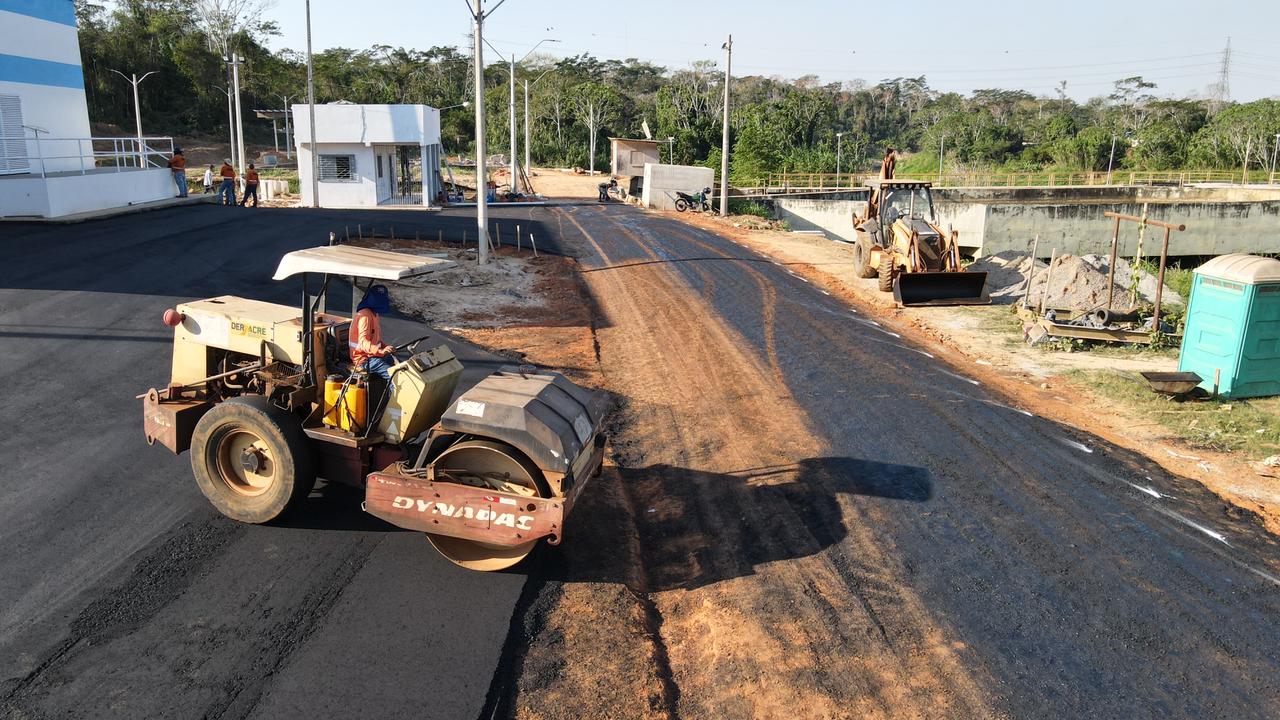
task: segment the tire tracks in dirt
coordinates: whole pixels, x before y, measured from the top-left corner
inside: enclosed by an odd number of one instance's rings
[[[623,489],[639,532],[644,592],[661,622],[654,647],[665,650],[678,696],[666,716],[801,717],[987,717],[987,699],[958,659],[954,643],[904,582],[905,572],[865,525],[874,520],[852,500],[834,491],[833,464],[780,379],[776,350],[762,359],[667,262],[620,265],[583,224],[601,221],[647,258],[671,260],[673,250],[658,252],[606,214],[583,218],[566,216],[596,250],[605,267],[591,269],[585,280],[609,321],[598,328],[602,375],[608,388],[627,397],[622,433],[614,440]],[[764,274],[745,268],[766,306],[776,307],[777,297]]]

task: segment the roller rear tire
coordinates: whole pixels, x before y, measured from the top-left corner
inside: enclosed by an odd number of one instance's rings
[[[202,492],[218,511],[228,517],[242,522],[259,524],[273,521],[311,493],[316,477],[316,465],[313,451],[297,417],[257,395],[246,395],[224,401],[207,412],[197,424],[192,436],[191,457],[193,473]]]

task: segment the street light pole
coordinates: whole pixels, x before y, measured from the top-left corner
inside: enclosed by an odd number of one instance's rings
[[[837,140],[837,152],[836,187],[840,188],[841,172],[842,148],[842,140],[843,132],[836,132]]]
[[[674,136],[668,136],[667,140],[669,144],[669,160],[670,164],[674,165]]]
[[[132,85],[135,113],[136,131],[139,165],[140,169],[145,164],[143,149],[143,138],[141,118],[140,113],[140,106],[138,86],[146,77],[158,71],[150,71],[145,73],[140,79],[135,72],[128,76],[117,70],[111,69],[111,71],[119,75]]]
[[[720,213],[721,217],[727,217],[728,213],[727,201],[728,197],[729,145],[729,123],[732,39],[731,33],[722,47],[726,52],[726,67],[724,83],[723,115],[722,122],[721,196]]]
[[[313,60],[312,51],[310,0],[306,0],[307,84],[307,90],[309,117],[311,179],[312,193],[312,207],[320,207],[319,198],[319,182],[318,175],[319,169],[318,150],[316,142],[316,126],[314,80]]]
[[[1272,157],[1270,173],[1268,180],[1268,184],[1272,184],[1274,181],[1274,176],[1276,171],[1277,153],[1280,152],[1280,133],[1275,134],[1275,144],[1273,150],[1273,157]]]
[[[509,167],[510,173],[510,191],[514,196],[518,191],[518,172],[516,130],[516,113],[515,90],[516,82],[515,77],[516,61],[514,52],[511,56],[509,71],[510,75],[509,90],[509,129],[510,151]]]
[[[939,166],[938,177],[938,185],[942,185],[944,170],[944,156],[946,134],[944,132],[940,138]]]
[[[1107,173],[1107,185],[1111,185],[1112,179],[1112,174],[1114,159],[1114,154],[1117,136],[1113,133]]]
[[[283,99],[285,114],[286,150],[286,158],[292,160],[293,158],[292,154],[291,127],[291,107],[289,103],[291,96],[287,95],[279,95]]]
[[[526,78],[524,81],[524,165],[526,174],[530,172],[531,164],[530,141],[530,122],[529,99],[529,82]]]
[[[238,156],[239,172],[243,183],[246,161],[243,133],[243,120],[239,81],[239,68],[243,60],[237,53],[233,53],[231,60],[233,72],[233,81],[235,97],[236,142],[238,149]]]

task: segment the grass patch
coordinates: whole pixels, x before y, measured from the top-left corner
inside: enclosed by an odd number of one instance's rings
[[[1110,370],[1075,370],[1065,373],[1067,377],[1110,399],[1136,411],[1145,418],[1195,447],[1246,454],[1252,460],[1280,453],[1280,397],[1239,400],[1221,399],[1179,402],[1153,392],[1141,377],[1134,374]]]
[[[734,215],[750,215],[766,219],[772,219],[772,214],[767,206],[753,200],[734,200],[730,199],[728,205],[729,214]]]

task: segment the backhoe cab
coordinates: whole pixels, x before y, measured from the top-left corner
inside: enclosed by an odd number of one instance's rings
[[[273,279],[303,276],[300,308],[226,295],[187,303],[163,313],[175,334],[170,384],[142,395],[145,439],[179,453],[190,449],[193,473],[203,494],[223,515],[243,522],[266,523],[276,519],[308,497],[317,478],[364,488],[364,510],[393,524],[426,533],[435,547],[458,565],[478,570],[500,570],[521,561],[542,538],[557,545],[563,536],[564,521],[588,481],[600,472],[605,441],[601,428],[605,406],[603,396],[578,387],[559,374],[502,369],[454,398],[463,367],[446,345],[424,346],[426,336],[397,347],[390,385],[352,366],[347,353],[351,319],[324,310],[333,278],[347,277],[356,289],[360,279],[394,281],[455,266],[450,260],[336,245],[291,252],[283,257]]]
[[[943,232],[936,223],[930,183],[904,180],[873,180],[868,183],[872,190],[865,217],[854,212],[853,224],[857,232],[854,251],[854,271],[859,278],[877,278],[880,291],[892,292],[898,306],[933,305],[985,304],[990,301],[985,285],[986,273],[965,271],[961,264],[957,231]]]

